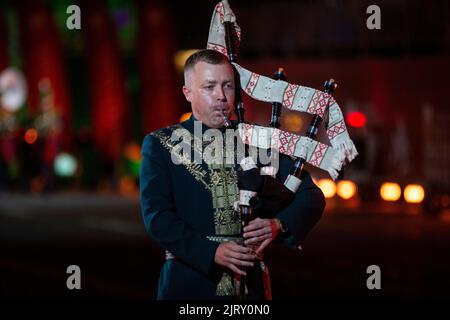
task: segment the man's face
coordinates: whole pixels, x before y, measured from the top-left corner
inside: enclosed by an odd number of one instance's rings
[[[183,91],[186,98],[191,104],[193,113],[196,119],[203,122],[207,126],[211,128],[218,128],[223,127],[224,123],[223,113],[229,117],[234,107],[235,92],[234,75],[233,70],[230,64],[224,63],[215,65],[204,62],[199,62],[188,73]]]

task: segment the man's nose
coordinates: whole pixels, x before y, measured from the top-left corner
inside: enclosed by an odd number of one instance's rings
[[[218,87],[216,91],[216,96],[217,100],[224,101],[226,100],[226,96],[224,91],[222,87]]]

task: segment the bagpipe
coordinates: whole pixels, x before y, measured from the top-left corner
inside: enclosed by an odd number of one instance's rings
[[[238,187],[240,192],[239,209],[245,227],[255,215],[255,210],[267,217],[273,217],[292,202],[302,183],[301,178],[306,164],[325,170],[336,181],[344,165],[353,160],[358,154],[353,142],[349,137],[341,109],[331,94],[338,87],[333,78],[325,82],[323,91],[287,82],[283,70],[279,68],[273,79],[248,70],[238,64],[237,58],[241,35],[241,30],[227,0],[223,0],[216,5],[212,18],[208,38],[207,49],[216,50],[227,56],[235,70],[237,78],[236,103],[237,127],[239,135],[246,147],[246,154],[240,163],[242,169],[239,173]],[[257,166],[257,160],[247,155],[248,147],[261,148],[273,153],[277,152],[295,159],[291,172],[282,183],[276,177],[276,169],[271,166]],[[269,127],[244,122],[244,108],[241,93],[242,91],[254,99],[272,104],[271,118]],[[279,121],[283,107],[294,111],[312,114],[312,121],[304,137],[302,136],[281,130]],[[316,137],[321,125],[325,129],[330,145],[317,141]],[[242,290],[245,285],[241,285]]]

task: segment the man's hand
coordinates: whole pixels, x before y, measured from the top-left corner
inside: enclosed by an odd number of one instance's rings
[[[246,275],[245,271],[242,270],[238,267],[252,267],[254,264],[255,256],[251,248],[249,248],[239,245],[234,242],[230,241],[231,242],[222,242],[217,249],[216,252],[214,261],[220,265],[228,268],[237,274],[242,275]]]
[[[243,233],[244,240],[244,244],[251,246],[257,245],[258,249],[256,250],[256,254],[260,254],[272,241],[278,234],[281,230],[278,222],[274,219],[265,219],[257,218],[249,222],[248,226],[244,227],[244,235]]]

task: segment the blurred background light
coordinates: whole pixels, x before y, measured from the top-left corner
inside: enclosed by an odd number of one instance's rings
[[[337,183],[337,192],[338,196],[346,200],[351,198],[355,195],[357,191],[357,187],[355,183],[353,181],[347,180],[342,180]]]
[[[14,112],[18,110],[25,102],[27,95],[27,87],[26,80],[24,76],[21,71],[13,67],[9,67],[4,70],[0,73],[0,106],[6,110],[10,112]]]
[[[75,173],[77,168],[77,162],[74,156],[71,155],[67,153],[59,153],[55,159],[54,167],[55,173],[57,176],[64,177],[70,177],[74,176]]]
[[[317,183],[318,187],[321,189],[324,194],[325,197],[328,198],[332,198],[336,193],[336,184],[330,179],[320,179]]]
[[[38,138],[38,133],[36,129],[34,128],[29,128],[31,129],[27,129],[24,135],[24,139],[27,144],[32,144],[36,142]]]
[[[198,51],[200,50],[198,49],[188,49],[186,50],[180,50],[175,53],[174,57],[174,61],[177,72],[182,73],[183,73],[185,63],[189,56]]]
[[[121,195],[128,196],[133,196],[137,194],[138,192],[138,188],[136,184],[136,181],[133,176],[127,175],[122,177],[121,177],[119,181],[119,191]]]
[[[357,128],[360,128],[365,126],[367,120],[365,114],[361,112],[357,111],[355,111],[347,113],[346,118],[346,120],[349,126]]]
[[[182,114],[179,120],[179,122],[183,122],[187,120],[191,117],[192,113],[193,112],[186,112],[188,113],[184,113],[183,116]]]
[[[397,201],[401,196],[401,190],[400,186],[396,183],[388,182],[381,184],[380,191],[380,195],[383,200],[388,201]]]
[[[284,126],[287,131],[295,132],[299,132],[303,127],[303,120],[302,116],[299,112],[295,112],[288,110],[285,111],[282,112],[284,112],[281,117],[281,121],[283,128]]]
[[[419,203],[423,201],[425,194],[424,188],[420,185],[416,184],[410,184],[412,185],[407,185],[404,190],[403,195],[406,202],[411,203]]]
[[[126,159],[133,162],[140,162],[142,158],[141,151],[141,146],[135,143],[130,143],[125,147],[124,152]]]

